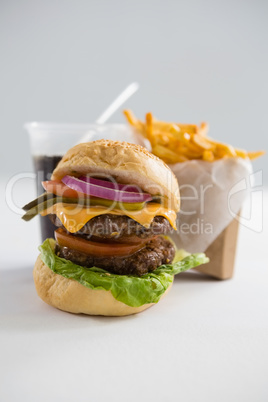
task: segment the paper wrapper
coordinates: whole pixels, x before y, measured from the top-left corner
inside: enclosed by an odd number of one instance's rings
[[[178,179],[181,197],[181,210],[178,214],[178,232],[174,233],[172,236],[178,248],[182,248],[192,253],[205,251],[238,214],[249,191],[249,177],[252,172],[251,161],[238,158],[229,158],[211,162],[193,160],[172,165],[170,167]]]

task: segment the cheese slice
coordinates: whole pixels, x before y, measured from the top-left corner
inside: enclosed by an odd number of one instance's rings
[[[148,229],[155,216],[162,216],[167,219],[172,227],[176,230],[176,212],[172,210],[162,207],[160,204],[152,203],[147,204],[141,211],[131,211],[115,209],[111,209],[101,206],[95,206],[85,207],[80,205],[64,203],[56,203],[47,209],[41,212],[42,217],[49,214],[56,214],[63,225],[70,233],[74,233],[82,229],[83,226],[90,220],[97,216],[105,214],[120,215],[126,215]]]

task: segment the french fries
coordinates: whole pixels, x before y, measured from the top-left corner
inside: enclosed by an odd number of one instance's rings
[[[152,153],[159,157],[168,164],[172,164],[189,160],[196,159],[212,162],[219,159],[233,157],[237,157],[253,159],[257,158],[265,153],[264,151],[248,152],[241,149],[237,149],[230,145],[218,142],[208,137],[208,123],[202,122],[199,126],[192,124],[185,124],[159,121],[153,117],[152,113],[146,113],[145,122],[138,120],[131,110],[125,110],[124,113],[129,124],[150,141],[152,149]]]

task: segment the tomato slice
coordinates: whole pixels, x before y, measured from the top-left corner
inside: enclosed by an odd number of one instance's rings
[[[85,194],[72,189],[67,186],[59,180],[53,180],[49,181],[43,181],[42,184],[43,188],[49,193],[52,193],[59,196],[73,198],[77,198],[75,199],[82,198],[80,197],[85,198]]]
[[[130,255],[138,251],[144,247],[144,242],[140,242],[139,244],[109,243],[104,243],[89,241],[74,235],[67,234],[64,229],[60,228],[54,232],[56,240],[60,246],[64,246],[78,251],[89,255],[100,256],[105,256],[109,257],[116,256],[125,256]]]

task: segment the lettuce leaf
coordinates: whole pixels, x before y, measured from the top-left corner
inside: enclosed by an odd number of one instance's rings
[[[129,306],[136,307],[149,303],[157,303],[162,295],[173,282],[173,276],[189,269],[210,261],[203,253],[194,254],[190,255],[175,263],[161,266],[154,271],[146,274],[141,277],[133,275],[132,276],[112,274],[103,269],[95,267],[88,268],[77,265],[70,261],[57,256],[54,251],[55,243],[54,239],[46,239],[39,249],[41,253],[40,257],[45,264],[55,273],[61,275],[66,278],[75,280],[84,286],[91,289],[111,291],[113,297]]]

